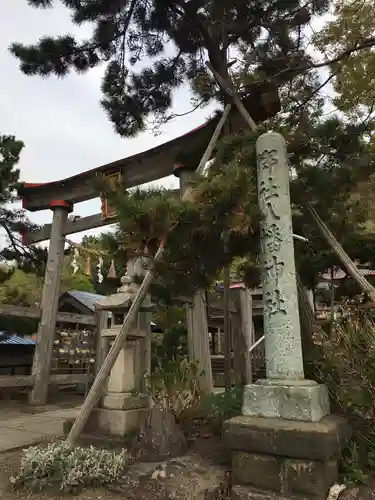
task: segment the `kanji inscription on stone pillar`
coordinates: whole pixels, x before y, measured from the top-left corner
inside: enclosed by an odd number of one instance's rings
[[[296,380],[304,378],[295,266],[291,208],[289,185],[289,172],[285,139],[278,133],[271,132],[262,135],[258,138],[256,146],[258,183],[258,194],[260,209],[263,217],[261,223],[261,255],[263,298],[264,304],[264,325],[267,375],[267,379]]]

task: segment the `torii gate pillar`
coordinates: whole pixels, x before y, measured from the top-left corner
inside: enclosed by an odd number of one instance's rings
[[[55,336],[56,318],[58,310],[58,304],[60,292],[61,272],[64,253],[64,233],[68,215],[73,209],[72,204],[62,200],[53,200],[50,204],[50,208],[53,212],[53,217],[46,269],[45,274],[41,307],[41,316],[38,329],[36,347],[34,357],[32,373],[35,378],[33,389],[29,397],[29,403],[33,405],[44,405],[47,403],[53,345]]]
[[[192,304],[186,304],[188,339],[188,349],[190,362],[199,362],[199,368],[202,372],[200,379],[200,388],[204,393],[209,394],[213,392],[213,383],[208,330],[207,317],[207,308],[204,299],[204,290],[200,290],[194,295]],[[174,166],[174,175],[180,179],[180,192],[181,198],[195,180],[195,171],[185,165],[179,164]]]

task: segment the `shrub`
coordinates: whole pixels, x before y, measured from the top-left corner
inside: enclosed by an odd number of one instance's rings
[[[22,486],[28,487],[33,490],[41,490],[47,487],[56,487],[65,492],[71,492],[86,486],[97,487],[108,484],[117,480],[125,467],[130,461],[130,457],[124,450],[120,454],[92,447],[72,447],[65,442],[54,442],[47,445],[34,446],[24,450],[21,459],[21,466],[19,476],[9,478],[14,488]]]
[[[321,348],[321,357],[316,366],[318,373],[328,387],[332,399],[335,406],[353,419],[360,419],[363,424],[372,424],[375,417],[375,322],[368,314],[358,311],[349,314],[328,333],[324,334],[319,341]]]
[[[196,363],[189,362],[184,356],[183,358],[175,358],[167,362],[161,363],[155,367],[152,374],[148,376],[147,381],[149,394],[154,404],[172,413],[178,422],[182,420],[187,414],[191,414],[195,409],[199,407],[200,401],[199,380],[200,372]]]
[[[342,472],[348,482],[362,483],[366,477],[366,470],[373,467],[375,454],[375,434],[374,430],[375,408],[375,323],[373,319],[368,313],[358,310],[347,310],[342,320],[316,340],[321,347],[320,358],[315,365],[317,377],[327,385],[330,395],[333,411],[347,417],[353,430],[353,437],[343,454]]]
[[[163,333],[158,335],[153,334],[152,339],[152,371],[163,369],[168,370],[171,360],[178,358],[182,359],[188,355],[187,338],[187,330],[185,324],[179,323],[181,324],[174,324],[166,326]]]
[[[232,387],[230,391],[211,395],[204,398],[201,405],[202,414],[216,435],[221,433],[223,422],[235,416],[241,415],[242,411],[243,393],[243,387],[239,386]]]

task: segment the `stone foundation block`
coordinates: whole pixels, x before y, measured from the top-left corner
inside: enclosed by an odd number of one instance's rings
[[[293,458],[326,461],[339,456],[351,433],[350,429],[345,419],[333,416],[329,416],[316,423],[308,422],[291,421],[278,419],[239,416],[231,419],[224,424],[223,431],[223,438],[227,447],[232,450],[246,451]]]
[[[322,462],[310,460],[302,460],[290,459],[286,457],[276,457],[264,454],[257,454],[235,451],[232,455],[232,478],[235,485],[247,486],[255,490],[265,491],[290,498],[294,498],[302,500],[325,500],[329,490],[338,477],[337,461]]]
[[[287,498],[277,493],[270,493],[263,491],[257,491],[252,488],[247,486],[233,485],[232,490],[232,494],[231,499],[234,500],[291,500],[290,496]]]
[[[267,499],[326,500],[329,489],[338,479],[338,462],[341,451],[350,435],[350,431],[344,419],[333,417],[327,417],[318,423],[293,421],[277,419],[253,418],[242,416],[231,419],[225,423],[223,433],[224,442],[232,450],[232,474],[234,489],[238,493],[232,498],[245,499]]]
[[[332,460],[324,462],[290,459],[286,459],[283,463],[283,475],[285,482],[285,488],[287,492],[293,495],[320,500],[321,499],[325,500],[330,487],[337,481],[338,475],[338,464],[337,460]]]
[[[283,490],[283,480],[281,472],[282,468],[282,461],[279,459],[270,455],[249,453],[235,450],[232,454],[232,479],[234,484],[249,485],[262,490],[267,490],[279,492]]]
[[[97,433],[105,435],[120,437],[133,432],[138,431],[141,425],[147,416],[148,410],[147,408],[131,410],[117,410],[111,409],[95,408],[92,413],[85,428],[85,432],[90,433]]]

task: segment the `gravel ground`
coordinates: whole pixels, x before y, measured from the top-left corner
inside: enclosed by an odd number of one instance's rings
[[[95,490],[87,489],[75,496],[48,491],[33,494],[25,490],[12,491],[8,477],[18,475],[22,450],[0,453],[0,500],[65,500],[73,498],[77,500],[139,500],[163,500],[169,498],[174,498],[183,500],[187,499],[191,500],[202,496],[196,492],[211,486],[215,487],[219,485],[224,475],[224,469],[222,465],[217,464],[221,452],[216,439],[199,439],[193,443],[187,456],[165,463],[167,475],[165,479],[152,479],[152,474],[157,464],[135,464],[133,469],[128,471],[118,484],[110,486],[106,489]],[[80,443],[84,445],[93,444],[94,446],[99,444],[92,441]]]
[[[69,408],[73,408],[82,404],[83,397],[75,394],[71,394],[57,393],[46,406],[30,406],[27,402],[27,400],[23,401],[0,399],[0,421],[3,421],[25,415],[34,415],[61,409]]]

